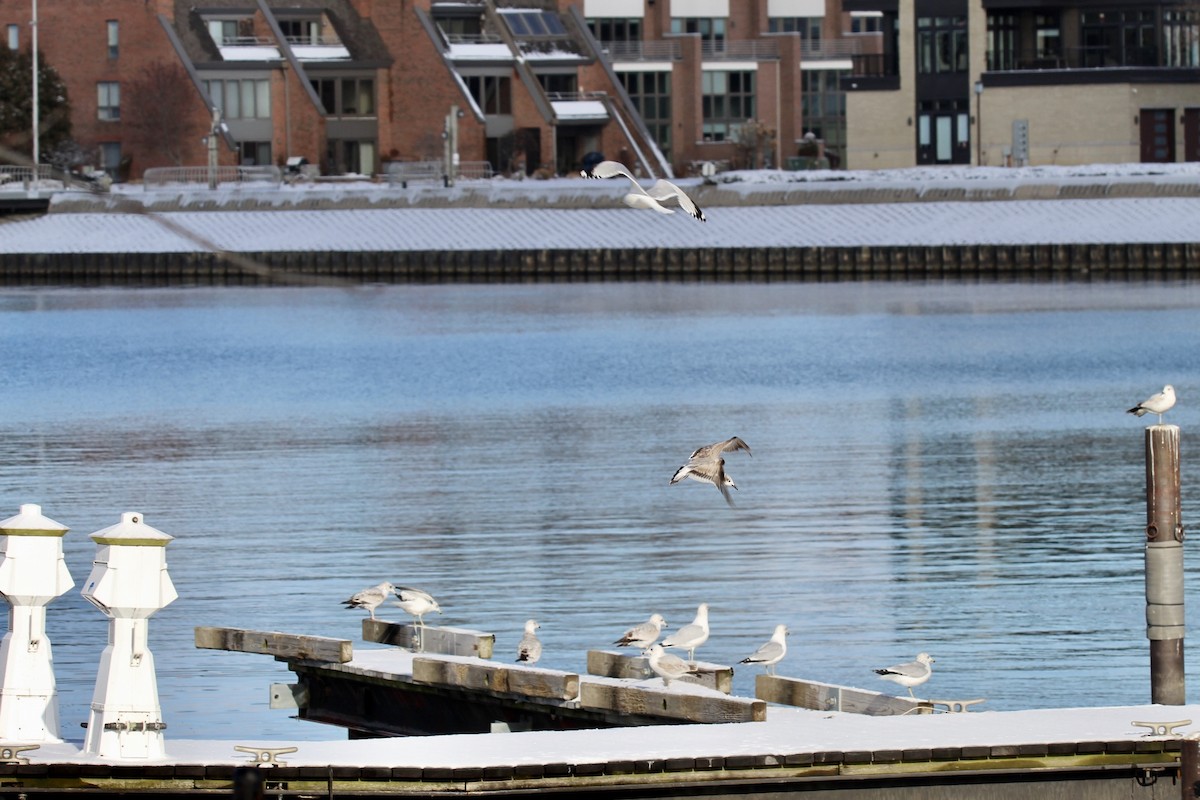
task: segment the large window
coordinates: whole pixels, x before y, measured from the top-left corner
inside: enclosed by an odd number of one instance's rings
[[[374,78],[320,78],[310,80],[321,101],[327,115],[334,116],[370,116],[376,113],[374,89]]]
[[[1008,13],[988,13],[987,20],[988,50],[987,55],[988,70],[1012,70],[1018,68],[1018,25],[1016,15]]]
[[[20,27],[16,24],[9,24],[7,27],[7,45],[10,50],[18,50],[20,46],[20,39],[19,35]]]
[[[281,31],[288,42],[295,44],[321,44],[322,39],[321,34],[321,20],[305,19],[279,19],[279,23]]]
[[[253,40],[253,24],[251,19],[213,19],[206,22],[211,38],[220,46],[234,44],[240,39]]]
[[[801,99],[804,130],[813,133],[825,142],[825,152],[832,166],[836,166],[845,147],[846,139],[846,93],[841,87],[841,78],[850,76],[849,70],[821,69],[807,69],[801,71]]]
[[[666,157],[670,159],[671,129],[671,73],[667,71],[654,71],[652,72],[622,72],[618,73],[624,87],[643,119],[655,142]]]
[[[729,138],[734,127],[755,117],[755,71],[729,71],[705,70],[702,74],[702,109],[703,113],[702,130],[705,141],[724,141]]]
[[[243,79],[241,80],[216,80],[204,81],[204,85],[212,101],[224,119],[269,119],[271,116],[269,79]]]
[[[568,73],[538,73],[536,76],[544,91],[548,95],[572,95],[578,92],[577,74],[573,72]]]
[[[595,18],[588,20],[588,25],[594,37],[600,42],[637,42],[641,41],[642,18]]]
[[[671,32],[676,34],[683,33],[698,33],[703,41],[724,42],[726,34],[726,18],[688,18],[676,17],[671,19]]]
[[[98,110],[98,119],[113,121],[120,119],[120,88],[118,82],[97,82]]]
[[[1163,32],[1164,52],[1164,66],[1179,67],[1193,67],[1200,66],[1200,11],[1188,9],[1184,10],[1164,10],[1164,28]]]
[[[813,42],[819,42],[821,37],[823,17],[769,17],[769,31],[773,33],[788,33],[795,32],[800,34],[802,39]]]
[[[1060,22],[1060,16],[1056,13],[1040,14],[1035,16],[1036,56],[1040,65],[1053,65],[1057,66],[1062,56],[1062,46]]]
[[[272,164],[272,150],[270,141],[244,141],[239,143],[240,164],[246,166],[263,166]]]
[[[918,59],[918,72],[925,74],[938,74],[966,72],[968,65],[968,54],[966,17],[920,17],[917,21]]]
[[[99,168],[105,171],[111,176],[116,177],[118,172],[122,156],[121,151],[121,146],[119,142],[103,142],[98,145],[98,152]]]
[[[485,115],[508,115],[512,113],[511,98],[511,78],[507,76],[492,76],[464,76],[468,89]]]
[[[1083,12],[1081,19],[1082,57],[1080,66],[1095,67],[1156,66],[1158,58],[1155,40],[1155,10],[1139,8]]]
[[[108,59],[117,59],[119,52],[119,23],[115,20],[108,20],[106,23],[107,43]]]

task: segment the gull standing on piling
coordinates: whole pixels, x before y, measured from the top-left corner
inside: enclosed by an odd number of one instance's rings
[[[683,627],[663,640],[661,646],[665,648],[670,647],[677,647],[688,650],[688,660],[694,663],[694,650],[709,639],[708,606],[705,602],[698,606],[696,617],[693,622]]]
[[[375,619],[375,610],[388,596],[397,590],[391,583],[384,582],[372,587],[360,591],[341,603],[349,609],[364,608],[369,611],[371,619]]]
[[[635,646],[643,650],[651,646],[657,640],[667,623],[661,614],[655,613],[650,616],[647,622],[642,623],[627,630],[614,644],[620,647]]]
[[[393,605],[397,606],[414,617],[419,627],[424,627],[423,615],[430,612],[442,613],[440,606],[430,594],[422,590],[409,587],[395,587],[394,591],[398,599]]]
[[[752,455],[749,446],[738,437],[734,436],[724,441],[697,448],[689,458],[687,463],[676,471],[669,483],[673,485],[686,478],[711,484],[720,490],[728,505],[734,505],[728,490],[731,487],[736,490],[737,486],[729,475],[725,473],[722,453],[744,450],[748,455]]]
[[[706,221],[705,214],[687,194],[675,184],[665,179],[658,180],[647,190],[640,184],[623,164],[615,161],[603,161],[581,172],[582,177],[600,179],[623,176],[630,181],[635,191],[624,195],[623,202],[632,208],[651,209],[663,214],[673,214],[674,210],[666,207],[663,202],[675,198],[683,209],[692,216],[702,222]]]
[[[927,653],[923,652],[918,654],[915,661],[896,665],[887,668],[874,670],[882,679],[891,681],[907,688],[911,697],[915,698],[912,688],[928,681],[932,673],[931,664],[936,661]]]
[[[767,674],[774,675],[774,666],[784,658],[787,652],[786,637],[789,632],[785,625],[781,624],[776,626],[772,638],[751,655],[743,659],[738,663],[762,664],[765,668]]]
[[[649,666],[653,672],[662,678],[665,686],[669,686],[671,680],[683,677],[685,675],[695,673],[695,669],[685,661],[674,655],[665,652],[662,644],[653,644],[647,652]]]
[[[1138,417],[1142,416],[1147,413],[1155,413],[1158,418],[1158,424],[1162,425],[1162,415],[1176,404],[1176,395],[1172,385],[1165,385],[1161,392],[1155,394],[1132,408],[1128,409],[1127,413],[1131,413]]]
[[[517,661],[530,664],[536,663],[540,658],[542,651],[542,645],[536,635],[536,630],[541,626],[535,619],[528,619],[525,624],[523,636],[518,646],[518,654]]]

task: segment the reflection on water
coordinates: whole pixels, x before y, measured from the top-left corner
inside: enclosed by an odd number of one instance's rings
[[[544,666],[582,671],[586,649],[606,646],[626,628],[658,610],[674,628],[690,621],[699,602],[710,603],[713,635],[697,656],[728,665],[748,654],[782,621],[793,631],[781,674],[889,691],[869,670],[929,651],[938,659],[929,693],[943,697],[987,697],[989,709],[1149,702],[1147,643],[1144,636],[1142,428],[1124,409],[1171,381],[1181,400],[1168,419],[1183,427],[1185,523],[1197,483],[1187,432],[1196,417],[1199,292],[1191,285],[717,285],[389,286],[359,291],[255,289],[0,292],[0,517],[31,501],[68,526],[67,562],[78,584],[89,572],[94,546],[87,536],[132,509],[175,538],[167,553],[179,600],[152,618],[151,637],[170,737],[339,737],[343,734],[266,709],[268,684],[294,677],[269,657],[194,650],[193,625],[221,625],[359,639],[360,612],[347,612],[339,601],[379,580],[422,586],[440,598],[443,622],[497,633],[497,659],[513,658],[525,618],[540,619]],[[65,733],[85,718],[107,622],[74,590],[48,609]],[[754,448],[726,462],[739,487],[732,510],[710,486],[666,482],[693,447],[737,434]],[[754,670],[738,669],[734,690],[752,694]]]

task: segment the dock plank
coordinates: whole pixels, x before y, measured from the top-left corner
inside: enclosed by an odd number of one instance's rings
[[[754,696],[767,702],[823,711],[830,710],[878,716],[933,713],[933,706],[930,702],[895,696],[861,689],[774,675],[761,674],[756,676]]]
[[[438,658],[434,656],[414,656],[412,663],[412,677],[415,682],[479,691],[514,694],[556,700],[574,700],[579,694],[579,678],[578,674],[526,666],[464,661],[451,658]]]
[[[656,677],[649,665],[647,657],[630,653],[612,651],[588,650],[586,660],[587,673],[595,676],[637,680],[643,680]],[[729,666],[697,661],[695,665],[699,672],[695,674],[682,677],[677,680],[707,687],[731,695],[734,669]]]
[[[326,637],[301,635],[272,631],[261,631],[233,628],[198,626],[194,628],[195,647],[203,649],[211,649],[271,655],[283,659],[297,659],[341,663],[345,663],[353,659],[352,641]]]
[[[766,704],[763,700],[719,695],[703,692],[689,693],[651,686],[622,684],[594,681],[580,681],[580,705],[586,709],[600,709],[633,716],[665,718],[698,723],[759,722],[766,720]]]
[[[416,652],[463,656],[473,656],[484,659],[491,658],[494,650],[495,634],[463,628],[429,626],[419,627],[411,623],[399,623],[367,618],[362,621],[362,638],[366,641],[402,647]]]

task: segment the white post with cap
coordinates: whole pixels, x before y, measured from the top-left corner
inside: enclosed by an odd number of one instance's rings
[[[39,504],[22,504],[18,514],[0,522],[0,592],[10,605],[8,630],[0,644],[0,739],[9,742],[60,742],[57,694],[50,642],[45,633],[46,605],[72,588],[74,583],[64,562],[62,540],[68,528],[42,515]]]
[[[101,657],[83,751],[105,758],[155,758],[164,757],[163,725],[153,658],[147,644],[149,617],[175,600],[178,596],[167,571],[165,547],[174,538],[144,523],[141,513],[125,512],[119,523],[91,534],[98,546],[93,566],[82,595],[110,618],[108,643]]]

